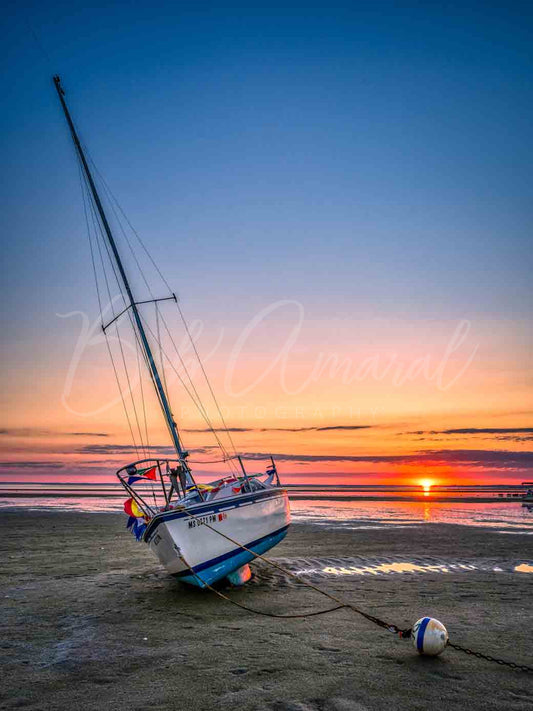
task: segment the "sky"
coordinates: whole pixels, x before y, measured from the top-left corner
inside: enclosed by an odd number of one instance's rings
[[[527,3],[422,3],[377,1],[343,3],[283,3],[153,2],[88,4],[59,2],[9,4],[0,21],[4,54],[0,143],[2,151],[2,401],[0,481],[108,481],[117,467],[136,456],[141,438],[148,453],[170,445],[146,375],[138,376],[135,344],[122,321],[132,394],[124,397],[134,432],[129,429],[101,332],[78,164],[50,77],[60,73],[76,126],[98,172],[98,182],[137,296],[148,296],[100,176],[106,183],[180,300],[220,404],[236,450],[250,457],[254,469],[263,455],[275,454],[284,481],[320,483],[519,483],[533,478],[531,357],[532,99],[532,7]],[[174,413],[200,478],[216,472],[214,438],[174,372],[185,374],[166,332],[163,363]],[[160,309],[215,427],[221,422],[172,301]],[[156,296],[170,293],[126,226]]]

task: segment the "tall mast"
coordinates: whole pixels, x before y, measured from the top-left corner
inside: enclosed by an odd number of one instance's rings
[[[162,383],[145,331],[141,318],[112,233],[90,170],[64,98],[65,93],[60,82],[60,77],[56,75],[53,79],[71,134],[85,173],[90,189],[96,207],[107,238],[115,259],[129,302],[129,306],[132,310],[139,337],[145,354],[149,369],[170,434],[179,459],[186,465],[185,460],[186,454],[180,442],[176,424],[173,418],[169,402]]]

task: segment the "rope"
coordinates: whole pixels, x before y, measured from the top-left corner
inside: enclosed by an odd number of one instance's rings
[[[172,361],[161,345],[161,352],[167,360],[170,366],[187,394],[198,409],[204,420],[213,434],[222,453],[226,457],[225,461],[230,462],[231,458],[221,441],[216,432],[201,401],[198,393],[185,366],[177,348],[163,318],[164,324],[180,360],[184,368],[191,386],[194,396],[191,392]],[[149,323],[141,316],[145,327],[149,332],[152,338],[157,339]]]
[[[136,351],[138,372],[139,381],[144,423],[144,430],[145,434],[146,448],[149,449],[150,447],[150,441],[148,431],[146,408],[144,394],[143,382],[143,378],[141,366],[140,350],[138,340],[139,339],[135,338]]]
[[[98,169],[86,147],[85,151],[94,170],[103,185],[114,215],[143,280],[152,299],[154,298],[152,291],[118,214],[117,209],[124,219],[167,289],[172,293],[170,286],[139,235],[131,223],[111,189]],[[210,420],[193,383],[191,377],[172,336],[163,314],[159,315],[173,345],[185,374],[196,396],[196,401],[185,388],[197,408],[215,437],[218,445],[225,456],[224,461],[229,463],[229,469],[234,473],[239,473],[238,467],[231,462],[232,459],[216,433],[215,429]],[[219,404],[207,375],[186,321],[178,303],[176,302],[178,311],[212,397],[233,452],[237,457],[237,452],[230,432],[224,418]],[[164,367],[162,356],[163,351],[159,334],[159,322],[157,326],[158,336],[156,340],[159,346],[164,381],[165,380]],[[171,362],[166,353],[164,355],[172,366]],[[181,384],[185,384],[179,375]],[[165,381],[165,390],[167,390]]]
[[[91,255],[92,264],[100,313],[102,315],[102,304],[91,236],[91,232],[88,217],[85,190],[89,196],[87,182],[79,164],[80,176],[80,180],[82,192],[84,212]],[[118,373],[107,334],[104,330],[106,344],[112,365],[122,404],[127,422],[135,449],[138,455],[138,450],[135,439],[124,396],[122,390]],[[95,221],[94,207],[89,198],[89,202],[96,244],[99,252],[108,293],[110,292],[99,242],[97,225]],[[111,297],[110,296],[110,304],[114,315],[114,311]]]
[[[139,438],[144,455],[146,458],[146,452],[132,389],[121,338],[112,299],[100,242],[97,237],[97,244],[105,280],[109,301],[114,319],[114,324],[115,328],[129,393],[133,408]],[[89,202],[96,234],[100,233],[100,237],[103,242],[118,288],[125,305],[127,303],[112,259],[109,250],[107,242],[103,237],[101,230],[101,226],[92,201]],[[139,457],[139,448],[136,442],[128,415],[128,423],[134,447]],[[108,340],[107,333],[105,333],[109,352],[112,358],[110,345]],[[120,382],[117,378],[121,392]],[[113,367],[115,368],[114,362]]]
[[[236,457],[237,453],[235,445],[229,429],[226,423],[217,399],[206,372],[191,334],[187,323],[178,301],[176,301],[176,306],[195,354],[205,380],[214,402],[233,451]]]
[[[287,569],[263,555],[255,552],[246,546],[203,521],[202,525],[210,529],[240,548],[246,551],[287,575],[297,580],[302,584],[329,598],[336,603],[336,607],[310,613],[304,613],[293,615],[281,615],[259,611],[239,603],[226,596],[201,579],[193,566],[189,565],[181,554],[184,562],[197,578],[209,589],[219,596],[233,604],[252,613],[275,617],[294,617],[301,618],[329,613],[344,608],[349,609],[385,629],[403,638],[410,637],[411,629],[400,629],[395,625],[384,621],[359,609],[352,604],[346,602],[325,590],[314,585],[297,574]],[[184,507],[176,507],[177,510],[182,510],[195,519],[199,518]]]
[[[300,576],[261,554],[257,553],[205,522],[201,524],[217,533],[242,549],[246,551],[287,575],[297,580],[305,586],[327,597],[338,604],[336,606],[323,610],[306,613],[288,614],[282,615],[258,610],[232,599],[203,580],[180,552],[180,556],[185,564],[202,584],[222,599],[240,608],[253,614],[281,619],[291,619],[312,617],[333,612],[342,609],[348,609],[403,639],[411,638],[411,628],[402,629],[362,610],[350,603],[346,602],[325,590],[314,585]],[[475,657],[517,670],[533,674],[533,667],[497,658],[490,655],[468,649],[449,641],[447,646]],[[176,507],[185,511],[194,519],[199,518],[184,507]]]
[[[160,327],[160,313],[157,302],[154,302],[156,322],[156,326],[157,342],[159,348],[159,352],[160,364],[162,374],[163,386],[168,400],[168,389],[166,377],[166,373],[164,365],[164,361],[162,351],[162,345]]]
[[[233,457],[228,457],[230,458],[226,458],[215,460],[191,460],[187,459],[188,463],[195,464],[209,464],[224,463],[228,462],[228,459],[233,459]]]

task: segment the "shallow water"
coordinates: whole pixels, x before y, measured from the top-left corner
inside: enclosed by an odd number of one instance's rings
[[[333,500],[325,493],[319,498],[291,500],[291,507],[293,522],[311,523],[317,526],[355,530],[418,526],[433,523],[457,524],[489,528],[504,534],[533,535],[533,509],[522,506],[519,501],[469,502],[457,501],[449,502],[433,501],[431,496],[421,497],[419,501],[403,501]],[[0,499],[0,509],[23,509],[33,511],[73,511],[97,513],[118,513],[122,511],[123,497],[115,495],[88,496],[74,494],[67,497],[57,495]]]
[[[495,529],[502,533],[513,533],[525,535],[533,535],[533,510],[523,507],[520,502],[505,502],[497,501],[489,503],[441,502],[436,502],[427,497],[418,502],[390,501],[349,501],[307,500],[290,502],[294,522],[302,521],[322,526],[337,527],[351,530],[424,525],[430,523],[443,523],[485,527]]]

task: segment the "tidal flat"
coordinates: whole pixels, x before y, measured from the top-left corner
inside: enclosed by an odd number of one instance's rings
[[[70,710],[212,709],[227,708],[280,711],[358,711],[388,709],[532,709],[531,675],[448,649],[438,658],[421,658],[410,644],[346,609],[316,617],[284,620],[255,615],[229,604],[211,592],[189,588],[167,575],[145,545],[136,542],[126,531],[122,514],[19,511],[3,511],[0,523],[3,554],[1,585],[2,613],[0,703],[1,709]],[[346,530],[298,522],[292,526],[285,540],[267,555],[287,568],[377,617],[405,629],[425,614],[442,620],[455,643],[519,663],[533,665],[533,588],[533,556],[531,536],[452,524]],[[254,579],[241,589],[223,589],[232,599],[261,611],[286,615],[329,608],[331,601],[263,562],[253,564]]]

